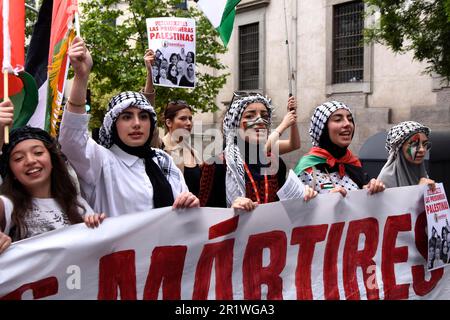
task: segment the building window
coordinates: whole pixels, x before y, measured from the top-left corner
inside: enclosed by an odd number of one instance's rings
[[[362,82],[364,79],[364,46],[363,39],[364,17],[364,1],[354,1],[333,6],[333,84],[353,82]]]
[[[178,3],[173,6],[177,9],[187,10],[188,8],[187,0],[179,0],[177,1]]]
[[[250,24],[239,26],[239,90],[250,90],[259,88],[259,22]]]

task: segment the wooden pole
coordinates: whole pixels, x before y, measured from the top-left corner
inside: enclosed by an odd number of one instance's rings
[[[3,71],[4,75],[4,101],[10,101],[9,96],[8,91],[9,93],[8,84],[8,71],[6,70]],[[9,126],[5,126],[4,129],[4,142],[5,144],[9,144]]]

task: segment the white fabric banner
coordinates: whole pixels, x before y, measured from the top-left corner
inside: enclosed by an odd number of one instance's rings
[[[448,270],[443,268],[428,273],[426,263],[427,247],[426,218],[423,205],[425,187],[415,186],[387,190],[379,194],[368,196],[365,190],[349,192],[345,199],[339,194],[319,195],[308,203],[296,199],[259,206],[254,212],[236,214],[230,209],[206,208],[177,211],[167,208],[106,219],[98,229],[89,229],[82,224],[51,232],[15,243],[0,256],[0,297],[6,299],[262,299],[450,299]]]

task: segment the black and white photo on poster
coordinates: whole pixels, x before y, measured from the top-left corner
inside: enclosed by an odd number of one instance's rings
[[[435,190],[428,189],[425,193],[424,198],[425,209],[427,218],[428,246],[428,257],[427,266],[429,271],[444,267],[450,263],[450,255],[449,251],[450,247],[450,226],[449,222],[450,218],[450,211],[449,206],[445,192],[444,187],[442,183],[436,183],[436,187]]]
[[[152,72],[154,85],[173,87],[191,88],[195,87],[195,68],[196,52],[195,48],[196,42],[196,33],[195,20],[188,18],[178,18],[170,17],[168,18],[150,18],[146,19],[149,48],[155,52],[155,62]]]

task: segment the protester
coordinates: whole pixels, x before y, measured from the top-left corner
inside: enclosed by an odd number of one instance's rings
[[[56,142],[47,132],[41,129],[26,126],[10,131],[10,144],[4,144],[2,149],[1,164],[1,173],[4,181],[0,188],[0,228],[3,233],[0,237],[0,252],[5,250],[8,245],[6,234],[15,241],[31,237],[73,224],[85,222],[87,226],[93,228],[98,226],[105,219],[105,214],[95,214],[83,198],[77,195],[76,187],[68,172],[65,162]]]
[[[435,182],[428,177],[425,166],[424,161],[426,153],[430,150],[431,146],[429,139],[430,129],[415,121],[405,121],[393,126],[388,132],[386,140],[386,149],[388,150],[389,156],[378,177],[388,188],[424,184],[429,185],[433,190],[435,187]]]
[[[272,119],[272,107],[268,99],[258,94],[235,98],[223,119],[223,131],[225,142],[224,152],[204,164],[200,187],[200,199],[202,206],[221,207],[229,207],[251,211],[260,203],[273,202],[278,200],[276,193],[284,184],[286,176],[286,166],[281,158],[276,154],[266,154],[265,146]],[[308,200],[315,195],[312,189],[307,187],[304,200]]]
[[[179,100],[168,102],[164,111],[164,123],[168,133],[162,138],[164,151],[171,155],[179,169],[183,172],[185,180],[190,192],[196,195],[199,194],[201,171],[201,166],[202,162],[196,150],[192,148],[191,143],[190,136],[192,129],[192,108],[184,101]]]
[[[100,131],[99,144],[90,138],[87,132],[89,119],[84,107],[86,90],[89,74],[92,67],[92,59],[82,39],[76,36],[69,50],[69,58],[74,70],[75,76],[70,95],[62,120],[60,132],[60,141],[63,150],[79,176],[81,188],[89,203],[97,210],[104,211],[113,216],[168,206],[179,208],[198,207],[199,203],[198,198],[188,191],[182,174],[168,154],[161,150],[151,148],[149,142],[156,124],[156,113],[143,94],[136,92],[122,92],[111,99]]]
[[[364,188],[371,194],[382,191],[386,188],[383,183],[376,179],[372,179],[367,183],[367,175],[363,172],[361,164],[359,160],[348,148],[352,141],[355,127],[353,116],[350,109],[345,104],[335,101],[331,101],[316,107],[311,120],[309,132],[311,137],[313,146],[307,154],[301,158],[294,171],[305,184],[309,185],[319,193],[338,192],[345,196],[348,191]]]

